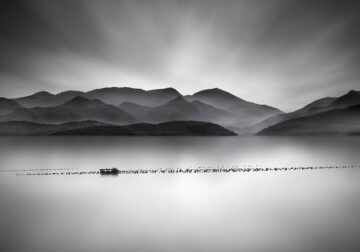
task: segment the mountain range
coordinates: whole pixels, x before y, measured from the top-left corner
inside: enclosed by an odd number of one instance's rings
[[[295,118],[283,121],[267,128],[259,132],[258,135],[360,135],[360,104],[349,107],[340,109],[334,109],[326,111],[303,117]]]
[[[358,107],[360,103],[360,92],[352,90],[343,96],[322,98],[310,103],[299,109],[289,113],[284,113],[278,109],[270,106],[249,102],[221,89],[216,88],[203,90],[192,95],[183,95],[174,88],[169,88],[149,90],[136,89],[127,87],[109,87],[86,92],[76,91],[67,91],[56,94],[52,94],[44,91],[27,96],[13,99],[0,98],[0,134],[7,132],[14,134],[14,129],[18,129],[18,134],[38,133],[34,128],[46,126],[61,132],[84,134],[84,127],[89,135],[95,129],[100,132],[116,134],[130,132],[124,125],[144,125],[153,131],[149,130],[144,133],[131,131],[128,135],[150,135],[157,130],[153,125],[160,125],[170,122],[181,122],[188,121],[207,122],[220,127],[224,127],[239,134],[280,135],[357,134],[360,130]],[[171,132],[170,128],[163,129],[170,126],[175,127],[172,123],[164,125],[161,132]],[[6,130],[10,126],[15,128]],[[205,123],[200,126],[205,128]],[[176,135],[182,135],[178,131]],[[347,124],[352,124],[349,128]],[[189,130],[184,128],[184,132]]]
[[[360,92],[352,90],[342,96],[338,97],[327,97],[319,99],[293,112],[277,115],[269,118],[247,129],[248,132],[255,133],[262,135],[285,135],[300,134],[290,130],[290,128],[284,128],[284,125],[287,125],[297,123],[299,127],[305,127],[308,129],[303,128],[303,134],[310,134],[314,135],[319,134],[345,134],[352,133],[346,131],[351,129],[345,125],[342,129],[340,125],[332,130],[327,129],[334,123],[332,122],[337,120],[350,123],[360,131],[360,126],[358,118],[360,115],[348,113],[347,108],[360,104]],[[278,127],[282,128],[282,132],[274,129]],[[345,120],[345,116],[350,118]],[[309,123],[313,120],[313,124]]]

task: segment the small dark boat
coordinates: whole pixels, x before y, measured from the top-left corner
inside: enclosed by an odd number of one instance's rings
[[[110,169],[106,168],[104,169],[100,169],[100,174],[103,175],[115,175],[119,174],[120,171],[116,168],[112,168]]]

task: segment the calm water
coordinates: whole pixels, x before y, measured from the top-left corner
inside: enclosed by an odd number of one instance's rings
[[[7,170],[28,169],[56,169],[71,168],[79,170],[96,170],[100,168],[116,166],[121,169],[222,165],[313,165],[360,164],[360,137],[311,137],[307,138],[271,137],[75,137],[0,137],[0,251],[53,252],[100,251],[161,251],[168,252],[205,251],[260,251],[288,252],[313,251],[360,251],[360,169],[341,169],[275,172],[269,173],[145,175],[123,175],[115,177],[102,177],[97,175],[71,176],[18,176]]]

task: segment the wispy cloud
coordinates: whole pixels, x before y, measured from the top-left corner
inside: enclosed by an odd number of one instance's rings
[[[1,2],[0,15],[0,86],[1,96],[19,96],[43,89],[54,92],[70,89],[86,90],[106,86],[130,86],[148,89],[167,86],[173,86],[183,93],[190,93],[206,88],[217,86],[248,100],[280,107],[285,110],[292,110],[319,97],[342,94],[351,89],[360,89],[360,18],[357,11],[360,4],[356,1],[290,1],[274,0],[242,1],[150,1],[139,0],[125,1],[66,0],[60,1],[28,0],[10,0]]]

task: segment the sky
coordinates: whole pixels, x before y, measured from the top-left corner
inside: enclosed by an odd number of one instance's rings
[[[116,0],[3,0],[0,4],[0,96],[13,98],[31,94],[43,90],[55,93],[67,90],[88,91],[97,88],[118,86],[147,89],[174,87],[185,95],[194,93],[200,90],[218,87],[249,101],[274,106],[285,111],[292,111],[316,99],[328,96],[339,96],[353,89],[360,91],[360,1],[304,0],[228,0]]]

